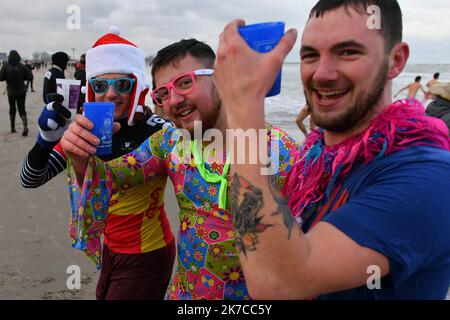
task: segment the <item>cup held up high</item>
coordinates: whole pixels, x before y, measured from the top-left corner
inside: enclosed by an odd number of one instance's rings
[[[285,22],[267,22],[261,23],[248,25],[244,26],[238,28],[240,34],[252,49],[256,51],[261,53],[265,53],[270,51],[277,46],[284,34],[285,26]],[[279,94],[281,90],[281,81],[282,73],[281,68],[271,89],[267,94],[266,97],[274,96]]]

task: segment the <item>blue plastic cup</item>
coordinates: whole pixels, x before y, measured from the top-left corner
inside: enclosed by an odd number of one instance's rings
[[[243,26],[238,28],[240,34],[245,40],[251,48],[258,52],[265,53],[271,51],[277,45],[284,34],[285,24],[284,22],[265,22],[267,23],[262,23]],[[281,90],[281,78],[282,72],[280,67],[279,72],[271,89],[266,97],[274,96],[279,94]]]
[[[109,155],[112,150],[112,142],[113,130],[114,112],[115,104],[111,102],[87,102],[83,104],[84,108],[84,114],[87,118],[93,122],[94,126],[91,132],[95,135],[100,139],[100,143],[97,147],[96,155]]]

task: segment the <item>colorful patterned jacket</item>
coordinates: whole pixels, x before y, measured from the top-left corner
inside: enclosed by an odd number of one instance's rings
[[[96,158],[91,158],[85,174],[84,184],[81,191],[73,184],[70,190],[75,228],[79,246],[92,256],[97,256],[101,251],[98,235],[107,211],[110,195],[118,190],[127,190],[137,187],[155,179],[168,176],[172,182],[180,210],[179,217],[180,224],[177,242],[178,248],[178,265],[165,298],[173,299],[250,299],[239,260],[233,228],[232,215],[229,210],[218,208],[218,198],[220,183],[207,182],[200,173],[191,154],[186,155],[186,144],[179,130],[172,128],[166,128],[153,135],[134,151],[120,158],[105,163]],[[268,135],[268,151],[273,143],[278,143],[279,170],[276,174],[281,187],[288,172],[294,163],[298,150],[298,144],[279,129],[268,126],[271,131]],[[212,173],[222,174],[224,166],[223,156],[210,153],[211,157],[205,157],[204,168]],[[74,181],[75,175],[71,168],[69,172],[70,181]],[[152,199],[151,195],[147,195],[146,199]],[[229,209],[228,201],[225,209]]]

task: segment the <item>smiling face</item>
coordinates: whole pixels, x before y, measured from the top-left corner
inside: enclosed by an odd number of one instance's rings
[[[328,12],[317,18],[313,17],[308,21],[303,34],[301,52],[301,76],[307,101],[311,108],[313,119],[317,125],[331,132],[342,133],[351,132],[367,123],[370,118],[375,115],[386,102],[389,96],[387,92],[390,86],[390,82],[388,78],[389,66],[389,54],[386,53],[384,39],[380,32],[376,30],[370,30],[367,26],[368,15],[354,9],[342,7]]]
[[[202,125],[203,131],[215,127],[220,115],[220,100],[217,94],[213,81],[211,77],[202,75],[195,78],[195,89],[187,94],[179,94],[173,90],[170,91],[170,99],[164,106],[164,111],[176,127],[186,129],[193,135],[194,130],[194,121],[202,121]],[[158,69],[155,73],[154,80],[157,88],[171,81],[180,75],[194,70],[208,68],[188,53],[185,57],[181,58],[175,63],[170,63]]]
[[[114,120],[118,120],[127,117],[128,111],[130,106],[132,93],[120,94],[114,89],[112,85],[110,85],[107,91],[103,94],[94,94],[95,100],[97,102],[112,102],[115,104],[114,115]],[[98,78],[111,79],[128,77],[131,75],[127,74],[107,73],[109,74],[103,74],[96,77]]]

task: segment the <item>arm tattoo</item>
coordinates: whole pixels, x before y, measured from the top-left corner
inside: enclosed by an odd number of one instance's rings
[[[268,228],[274,225],[265,224],[261,223],[263,216],[258,217],[257,215],[264,206],[262,190],[252,185],[237,174],[235,174],[232,181],[231,188],[231,198],[232,200],[231,207],[233,214],[233,221],[236,234],[236,242],[239,253],[247,254],[247,252],[255,251],[259,242],[258,238],[258,234],[263,232]]]
[[[271,216],[282,215],[283,217],[284,224],[288,230],[288,239],[290,239],[292,228],[298,225],[294,217],[291,212],[286,199],[282,194],[280,186],[278,184],[276,175],[271,175],[273,176],[268,176],[268,180],[269,188],[274,199],[278,206],[276,211]],[[299,230],[301,232],[300,227]]]

